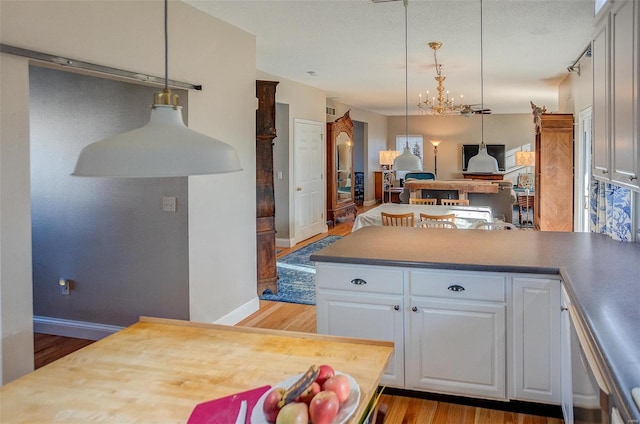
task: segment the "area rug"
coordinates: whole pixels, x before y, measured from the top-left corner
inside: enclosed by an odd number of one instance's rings
[[[311,305],[315,305],[315,267],[314,262],[310,261],[310,255],[340,239],[340,236],[329,236],[312,243],[277,260],[278,286],[278,292],[274,295],[270,290],[266,290],[259,299]]]

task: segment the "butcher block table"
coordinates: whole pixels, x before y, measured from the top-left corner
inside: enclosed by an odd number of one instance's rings
[[[460,199],[466,199],[468,193],[497,193],[499,190],[499,185],[495,184],[491,181],[479,180],[466,180],[417,180],[405,181],[404,186],[412,193],[419,194],[421,189],[440,190],[454,190],[458,191]],[[413,197],[421,197],[420,195],[412,196]]]
[[[329,364],[339,371],[350,375],[357,381],[361,394],[357,409],[348,422],[355,424],[364,413],[369,401],[373,396],[393,350],[393,343],[302,333],[208,324],[143,317],[135,324],[18,379],[0,388],[0,420],[3,424],[56,422],[71,423],[104,422],[119,423],[186,423],[197,404],[268,385],[273,385],[305,371],[313,364]]]

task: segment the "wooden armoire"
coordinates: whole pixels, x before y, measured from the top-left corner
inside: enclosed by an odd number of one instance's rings
[[[256,80],[256,96],[258,100],[258,108],[256,112],[256,219],[257,241],[257,290],[259,295],[268,289],[273,293],[277,293],[277,279],[275,241],[275,206],[273,168],[273,141],[276,136],[275,107],[275,93],[278,82]]]
[[[350,113],[348,110],[344,115],[333,122],[327,123],[326,157],[327,173],[327,193],[326,197],[327,205],[327,220],[330,225],[351,215],[355,218],[357,211],[354,195],[355,176],[353,170],[353,135],[354,125],[350,117]]]
[[[535,153],[535,181],[534,214],[534,225],[537,230],[548,231],[573,231],[574,150],[574,120],[572,114],[543,114],[537,116],[534,120],[536,124]]]

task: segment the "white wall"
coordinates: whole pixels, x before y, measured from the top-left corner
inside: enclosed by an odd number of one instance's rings
[[[423,169],[430,172],[434,172],[434,150],[429,140],[434,139],[443,141],[438,148],[438,180],[462,178],[462,165],[461,156],[463,144],[477,144],[481,143],[482,123],[480,114],[471,117],[457,116],[440,117],[430,116],[409,116],[408,123],[408,132],[412,135],[423,135],[424,143]],[[505,144],[507,150],[529,143],[533,149],[535,139],[534,126],[531,114],[493,114],[484,116],[484,142],[488,144]],[[395,116],[389,118],[388,135],[388,144],[384,148],[395,148],[396,135],[405,134],[405,117]]]
[[[255,192],[255,37],[180,2],[170,1],[169,6],[169,78],[202,84],[205,90],[189,95],[189,127],[228,142],[238,151],[243,171],[231,174],[189,178],[189,228],[190,318],[196,321],[214,321],[244,305],[248,314],[257,309],[256,283]],[[122,2],[100,1],[69,2],[65,1],[0,1],[0,41],[5,44],[148,74],[164,75],[164,49],[162,27],[163,7],[161,2],[134,1]],[[2,232],[0,247],[0,279],[2,337],[3,383],[29,371],[33,363],[31,319],[31,264],[29,191],[28,60],[2,54],[1,83],[2,92],[0,170],[0,228]]]
[[[287,166],[289,181],[288,187],[294,187],[293,177],[294,137],[294,119],[301,119],[325,123],[325,108],[326,96],[324,91],[284,78],[257,70],[255,74],[255,79],[280,82],[276,88],[276,102],[289,105],[289,128],[288,132],[289,140],[288,158],[279,157],[278,163],[282,166]],[[294,193],[290,189],[288,206],[280,207],[276,202],[276,221],[280,223],[288,220],[287,240],[281,239],[276,235],[278,245],[286,247],[297,240],[295,232],[295,210]],[[283,220],[282,214],[288,214]],[[324,155],[320,160],[325,161]],[[323,198],[323,204],[327,203]],[[279,142],[276,137],[275,142]]]

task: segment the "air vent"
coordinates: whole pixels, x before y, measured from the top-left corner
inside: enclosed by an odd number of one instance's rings
[[[335,116],[336,110],[335,112],[335,108],[330,107],[326,107],[326,114],[331,116]]]

